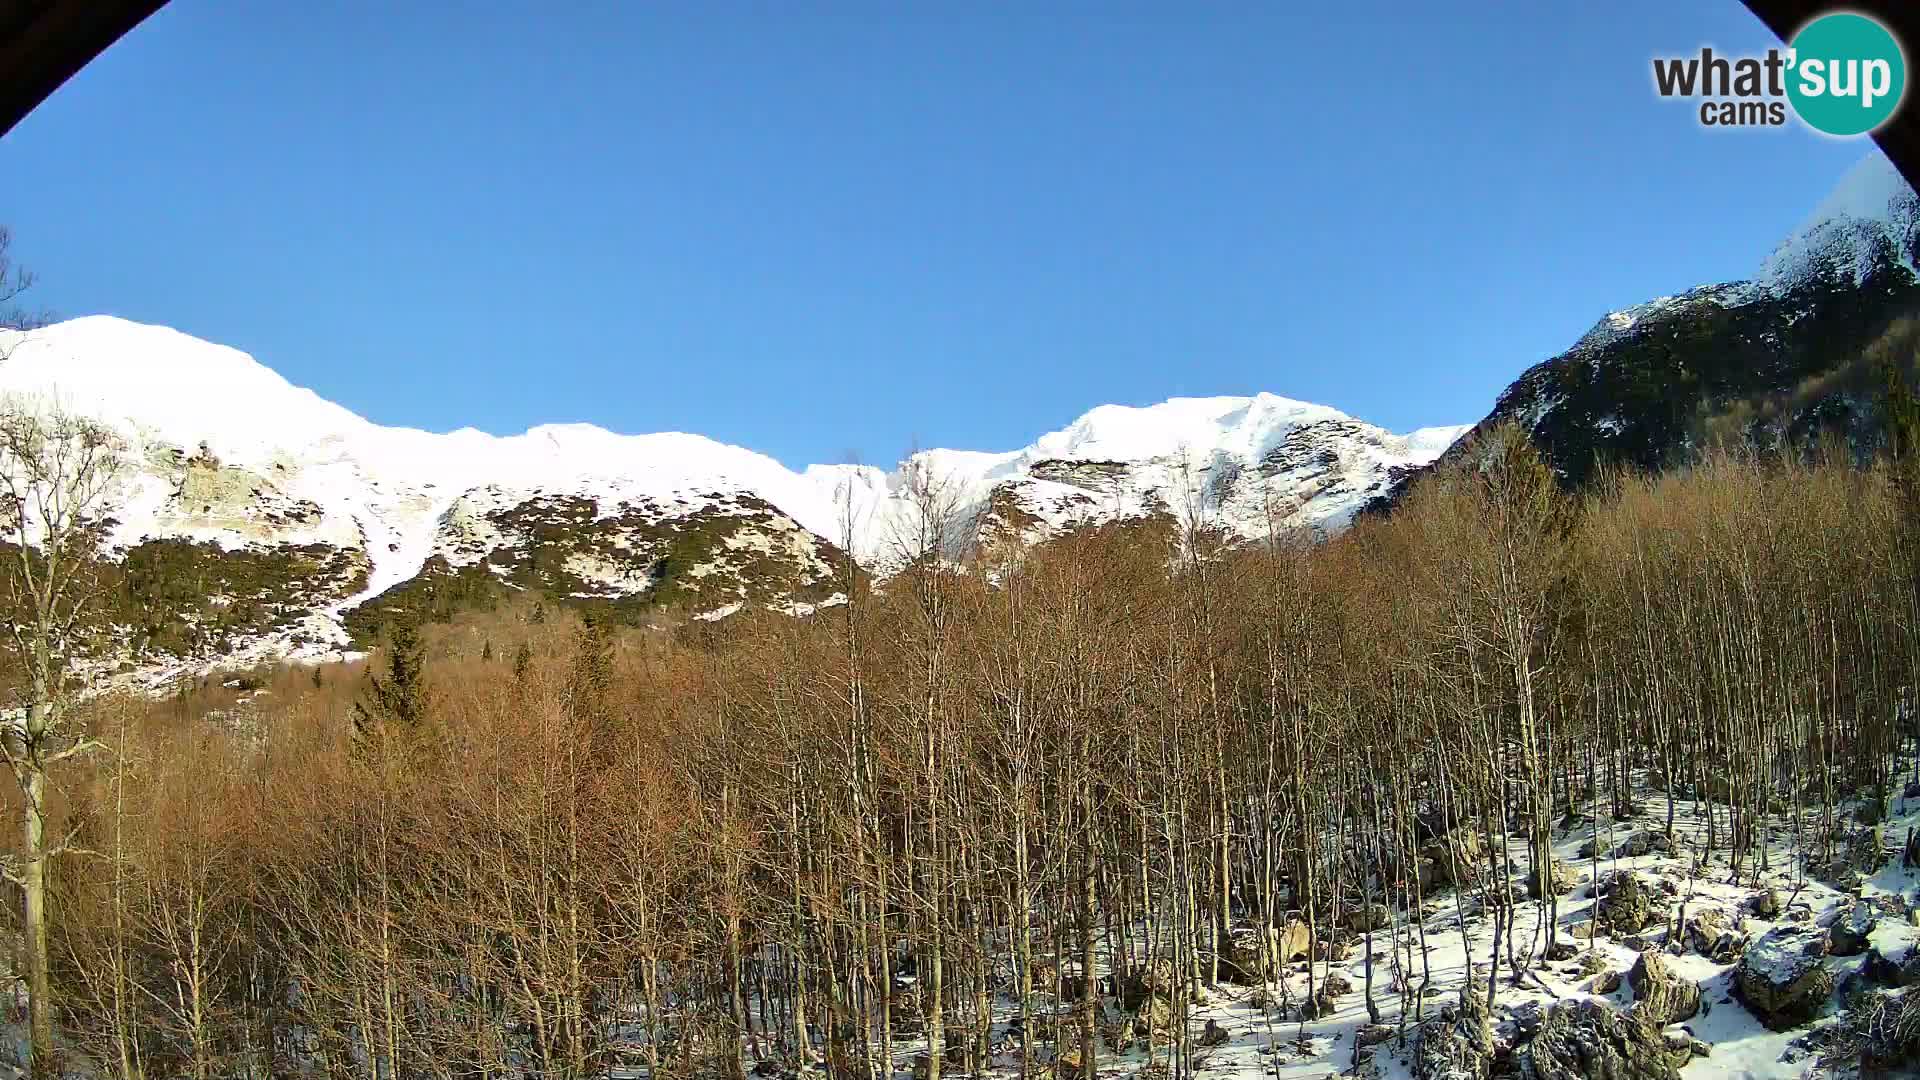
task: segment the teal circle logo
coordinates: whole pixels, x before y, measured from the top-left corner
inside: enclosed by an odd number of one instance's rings
[[[1822,16],[1807,24],[1793,39],[1787,91],[1793,107],[1802,120],[1817,131],[1836,136],[1854,136],[1873,132],[1900,107],[1906,88],[1906,61],[1899,42],[1885,26],[1870,17],[1844,12]]]

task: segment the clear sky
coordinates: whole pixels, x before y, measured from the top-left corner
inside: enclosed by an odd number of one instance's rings
[[[65,315],[110,312],[245,348],[289,378],[380,422],[514,433],[539,422],[589,421],[620,431],[688,430],[763,450],[793,466],[850,458],[889,464],[911,445],[1010,450],[1098,405],[1263,390],[1328,404],[1395,429],[1478,420],[1513,375],[1570,344],[1606,311],[1704,282],[1744,278],[1870,145],[1792,130],[1703,131],[1688,105],[1654,97],[1650,58],[1714,47],[1754,52],[1775,42],[1737,0],[1336,0],[1308,3],[651,0],[645,3],[275,3],[173,0],[0,140],[0,217],[43,282],[35,299]]]

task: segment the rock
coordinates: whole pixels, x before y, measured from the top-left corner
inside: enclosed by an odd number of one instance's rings
[[[1563,895],[1573,890],[1577,877],[1559,858],[1553,858],[1547,863],[1548,891],[1553,895]],[[1528,899],[1540,899],[1543,895],[1540,886],[1540,868],[1536,866],[1529,870],[1526,888]]]
[[[1444,1008],[1441,1015],[1422,1025],[1416,1038],[1412,1063],[1414,1080],[1485,1080],[1489,1075],[1496,1050],[1491,1021],[1484,998],[1470,982],[1462,991],[1458,1004]]]
[[[1483,854],[1482,842],[1478,833],[1468,828],[1459,828],[1430,842],[1419,852],[1423,859],[1431,860],[1433,884],[1440,887],[1457,887],[1471,883],[1476,879],[1478,864]]]
[[[1862,972],[1867,978],[1880,985],[1899,988],[1920,986],[1920,930],[1908,924],[1895,924],[1882,929],[1868,950]]]
[[[1255,986],[1264,984],[1274,975],[1264,958],[1257,933],[1243,933],[1231,937],[1217,957],[1218,974],[1221,979],[1234,985]]]
[[[1647,830],[1643,830],[1633,834],[1616,846],[1613,854],[1617,858],[1639,857],[1651,853],[1669,853],[1673,850],[1671,841],[1664,833]]]
[[[1348,913],[1346,921],[1347,928],[1356,933],[1366,933],[1384,930],[1391,924],[1391,913],[1384,904],[1364,904]]]
[[[1143,1002],[1151,996],[1172,997],[1177,990],[1178,982],[1173,962],[1163,957],[1132,970],[1120,984],[1118,996],[1122,1007],[1130,1011],[1138,1010]]]
[[[1077,1022],[1063,1022],[1059,1029],[1054,1064],[1058,1072],[1077,1073],[1082,1071],[1085,1060],[1080,1028]]]
[[[1222,1045],[1229,1041],[1230,1035],[1215,1019],[1209,1019],[1206,1023],[1200,1038],[1200,1045],[1204,1047],[1213,1047]]]
[[[1858,901],[1840,915],[1830,928],[1830,951],[1832,955],[1846,957],[1857,956],[1866,952],[1869,946],[1869,939],[1879,921],[1879,913],[1866,901]]]
[[[1562,939],[1557,941],[1545,951],[1543,955],[1545,960],[1556,963],[1572,959],[1578,952],[1578,948],[1570,941]]]
[[[1324,993],[1331,997],[1343,996],[1353,991],[1353,984],[1346,974],[1336,970],[1328,972],[1318,983],[1317,992]]]
[[[1776,918],[1782,910],[1782,903],[1777,889],[1769,886],[1750,900],[1750,909],[1755,916],[1769,920]]]
[[[1315,943],[1314,952],[1316,959],[1331,963],[1344,962],[1354,953],[1354,944],[1349,938],[1340,934],[1330,934]]]
[[[1147,998],[1135,1017],[1135,1037],[1149,1033],[1159,1042],[1174,1029],[1177,1019],[1177,1011],[1174,1003],[1165,997],[1156,995]]]
[[[1698,985],[1679,975],[1659,952],[1651,951],[1641,954],[1630,974],[1636,1003],[1634,1009],[1652,1026],[1658,1028],[1694,1017],[1700,1008],[1701,991]]]
[[[1594,908],[1594,922],[1616,938],[1638,933],[1659,920],[1654,914],[1652,898],[1647,888],[1638,876],[1629,871],[1620,871],[1610,876],[1602,883],[1603,891],[1599,902]]]
[[[1362,1048],[1375,1046],[1383,1044],[1391,1040],[1395,1033],[1392,1027],[1386,1024],[1370,1023],[1359,1028],[1355,1035],[1355,1043]]]
[[[1833,989],[1834,979],[1824,966],[1825,932],[1814,929],[1781,926],[1749,945],[1732,980],[1735,994],[1758,1019],[1772,1030],[1783,1031],[1809,1022],[1820,1013]]]
[[[1689,912],[1686,925],[1685,938],[1687,945],[1695,952],[1717,963],[1732,963],[1744,949],[1747,938],[1739,932],[1734,916],[1724,909],[1713,907],[1701,907]]]
[[[1276,958],[1280,963],[1290,963],[1296,960],[1308,958],[1313,950],[1313,936],[1306,922],[1298,918],[1291,918],[1278,935]]]
[[[1672,1047],[1658,1029],[1634,1013],[1621,1014],[1602,1001],[1564,1001],[1550,1009],[1538,1035],[1517,1053],[1518,1074],[1527,1080],[1585,1080],[1599,1077],[1608,1080],[1677,1080],[1680,1070],[1692,1057],[1687,1046]]]
[[[1623,974],[1617,970],[1601,971],[1591,977],[1586,985],[1587,992],[1597,995],[1607,995],[1617,992],[1623,984]]]

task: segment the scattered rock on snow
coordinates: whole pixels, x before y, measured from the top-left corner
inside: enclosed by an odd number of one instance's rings
[[[1861,955],[1867,951],[1870,939],[1879,921],[1879,914],[1867,900],[1857,901],[1841,913],[1830,928],[1830,954],[1837,956],[1848,957]]]
[[[1703,906],[1689,912],[1685,936],[1686,944],[1696,953],[1717,963],[1732,963],[1744,949],[1747,938],[1740,933],[1734,914],[1722,908]]]
[[[1391,915],[1388,908],[1383,904],[1374,903],[1360,906],[1349,913],[1346,922],[1347,928],[1356,933],[1367,933],[1386,929],[1391,923]]]
[[[1601,898],[1594,910],[1594,921],[1601,928],[1618,938],[1637,933],[1659,920],[1654,914],[1652,900],[1647,887],[1638,876],[1630,871],[1618,871],[1600,883]]]
[[[1471,981],[1462,991],[1457,1004],[1443,1009],[1441,1015],[1422,1025],[1417,1036],[1412,1065],[1414,1080],[1484,1080],[1489,1075],[1496,1048],[1489,1014],[1484,999]]]
[[[1833,978],[1823,965],[1827,938],[1824,930],[1783,926],[1768,933],[1749,946],[1734,977],[1735,994],[1770,1030],[1786,1030],[1808,1022],[1820,1013],[1833,989]]]
[[[1699,1011],[1702,992],[1697,984],[1681,976],[1659,951],[1642,952],[1632,971],[1631,977],[1636,1003],[1633,1011],[1642,1015],[1646,1022],[1657,1028],[1691,1018]]]
[[[1657,1028],[1635,1013],[1619,1013],[1603,1001],[1565,1001],[1550,1009],[1538,1035],[1518,1052],[1519,1074],[1528,1080],[1585,1080],[1594,1076],[1614,1080],[1677,1080],[1680,1068],[1692,1059],[1688,1046],[1671,1046]]]
[[[1627,858],[1643,856],[1652,853],[1669,853],[1673,850],[1671,840],[1663,833],[1650,830],[1643,830],[1633,834],[1616,846],[1614,853],[1615,858]]]
[[[1554,895],[1564,895],[1572,890],[1577,880],[1576,876],[1561,859],[1552,858],[1548,866],[1548,889]],[[1540,899],[1543,895],[1540,886],[1540,868],[1536,866],[1529,870],[1527,885],[1527,894],[1529,899]]]

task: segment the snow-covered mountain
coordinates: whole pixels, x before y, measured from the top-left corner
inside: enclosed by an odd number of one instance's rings
[[[1920,315],[1920,198],[1877,149],[1857,163],[1803,223],[1775,247],[1750,280],[1705,286],[1608,313],[1565,352],[1526,371],[1502,393],[1482,427],[1513,419],[1527,428],[1549,462],[1573,484],[1583,483],[1605,461],[1653,469],[1684,461],[1708,441],[1740,438],[1765,445],[1805,441],[1832,432],[1865,449],[1877,438],[1877,400],[1857,389],[1871,382],[1860,368],[1870,348],[1896,320]],[[1458,441],[1454,454],[1471,453],[1472,435]]]
[[[1397,436],[1328,408],[1268,395],[1174,400],[1142,408],[1103,406],[1024,448],[1002,453],[931,449],[893,469],[823,464],[794,471],[765,455],[691,434],[620,435],[586,424],[546,425],[512,437],[465,429],[444,434],[379,426],[286,380],[247,354],[161,327],[89,316],[20,336],[0,333],[0,394],[37,396],[106,423],[124,434],[136,467],[115,502],[112,542],[141,566],[151,558],[253,561],[254,572],[218,599],[225,609],[244,599],[264,609],[238,636],[315,652],[342,646],[352,611],[438,579],[477,574],[571,599],[675,604],[712,615],[752,602],[793,610],[836,601],[844,576],[843,547],[870,573],[896,566],[920,516],[914,478],[932,478],[968,529],[963,540],[1032,541],[1084,524],[1158,514],[1198,518],[1242,537],[1261,537],[1275,528],[1335,531],[1401,472],[1432,460],[1465,428],[1431,428]],[[276,593],[263,578],[299,576],[299,595]],[[298,575],[284,560],[299,552]]]

